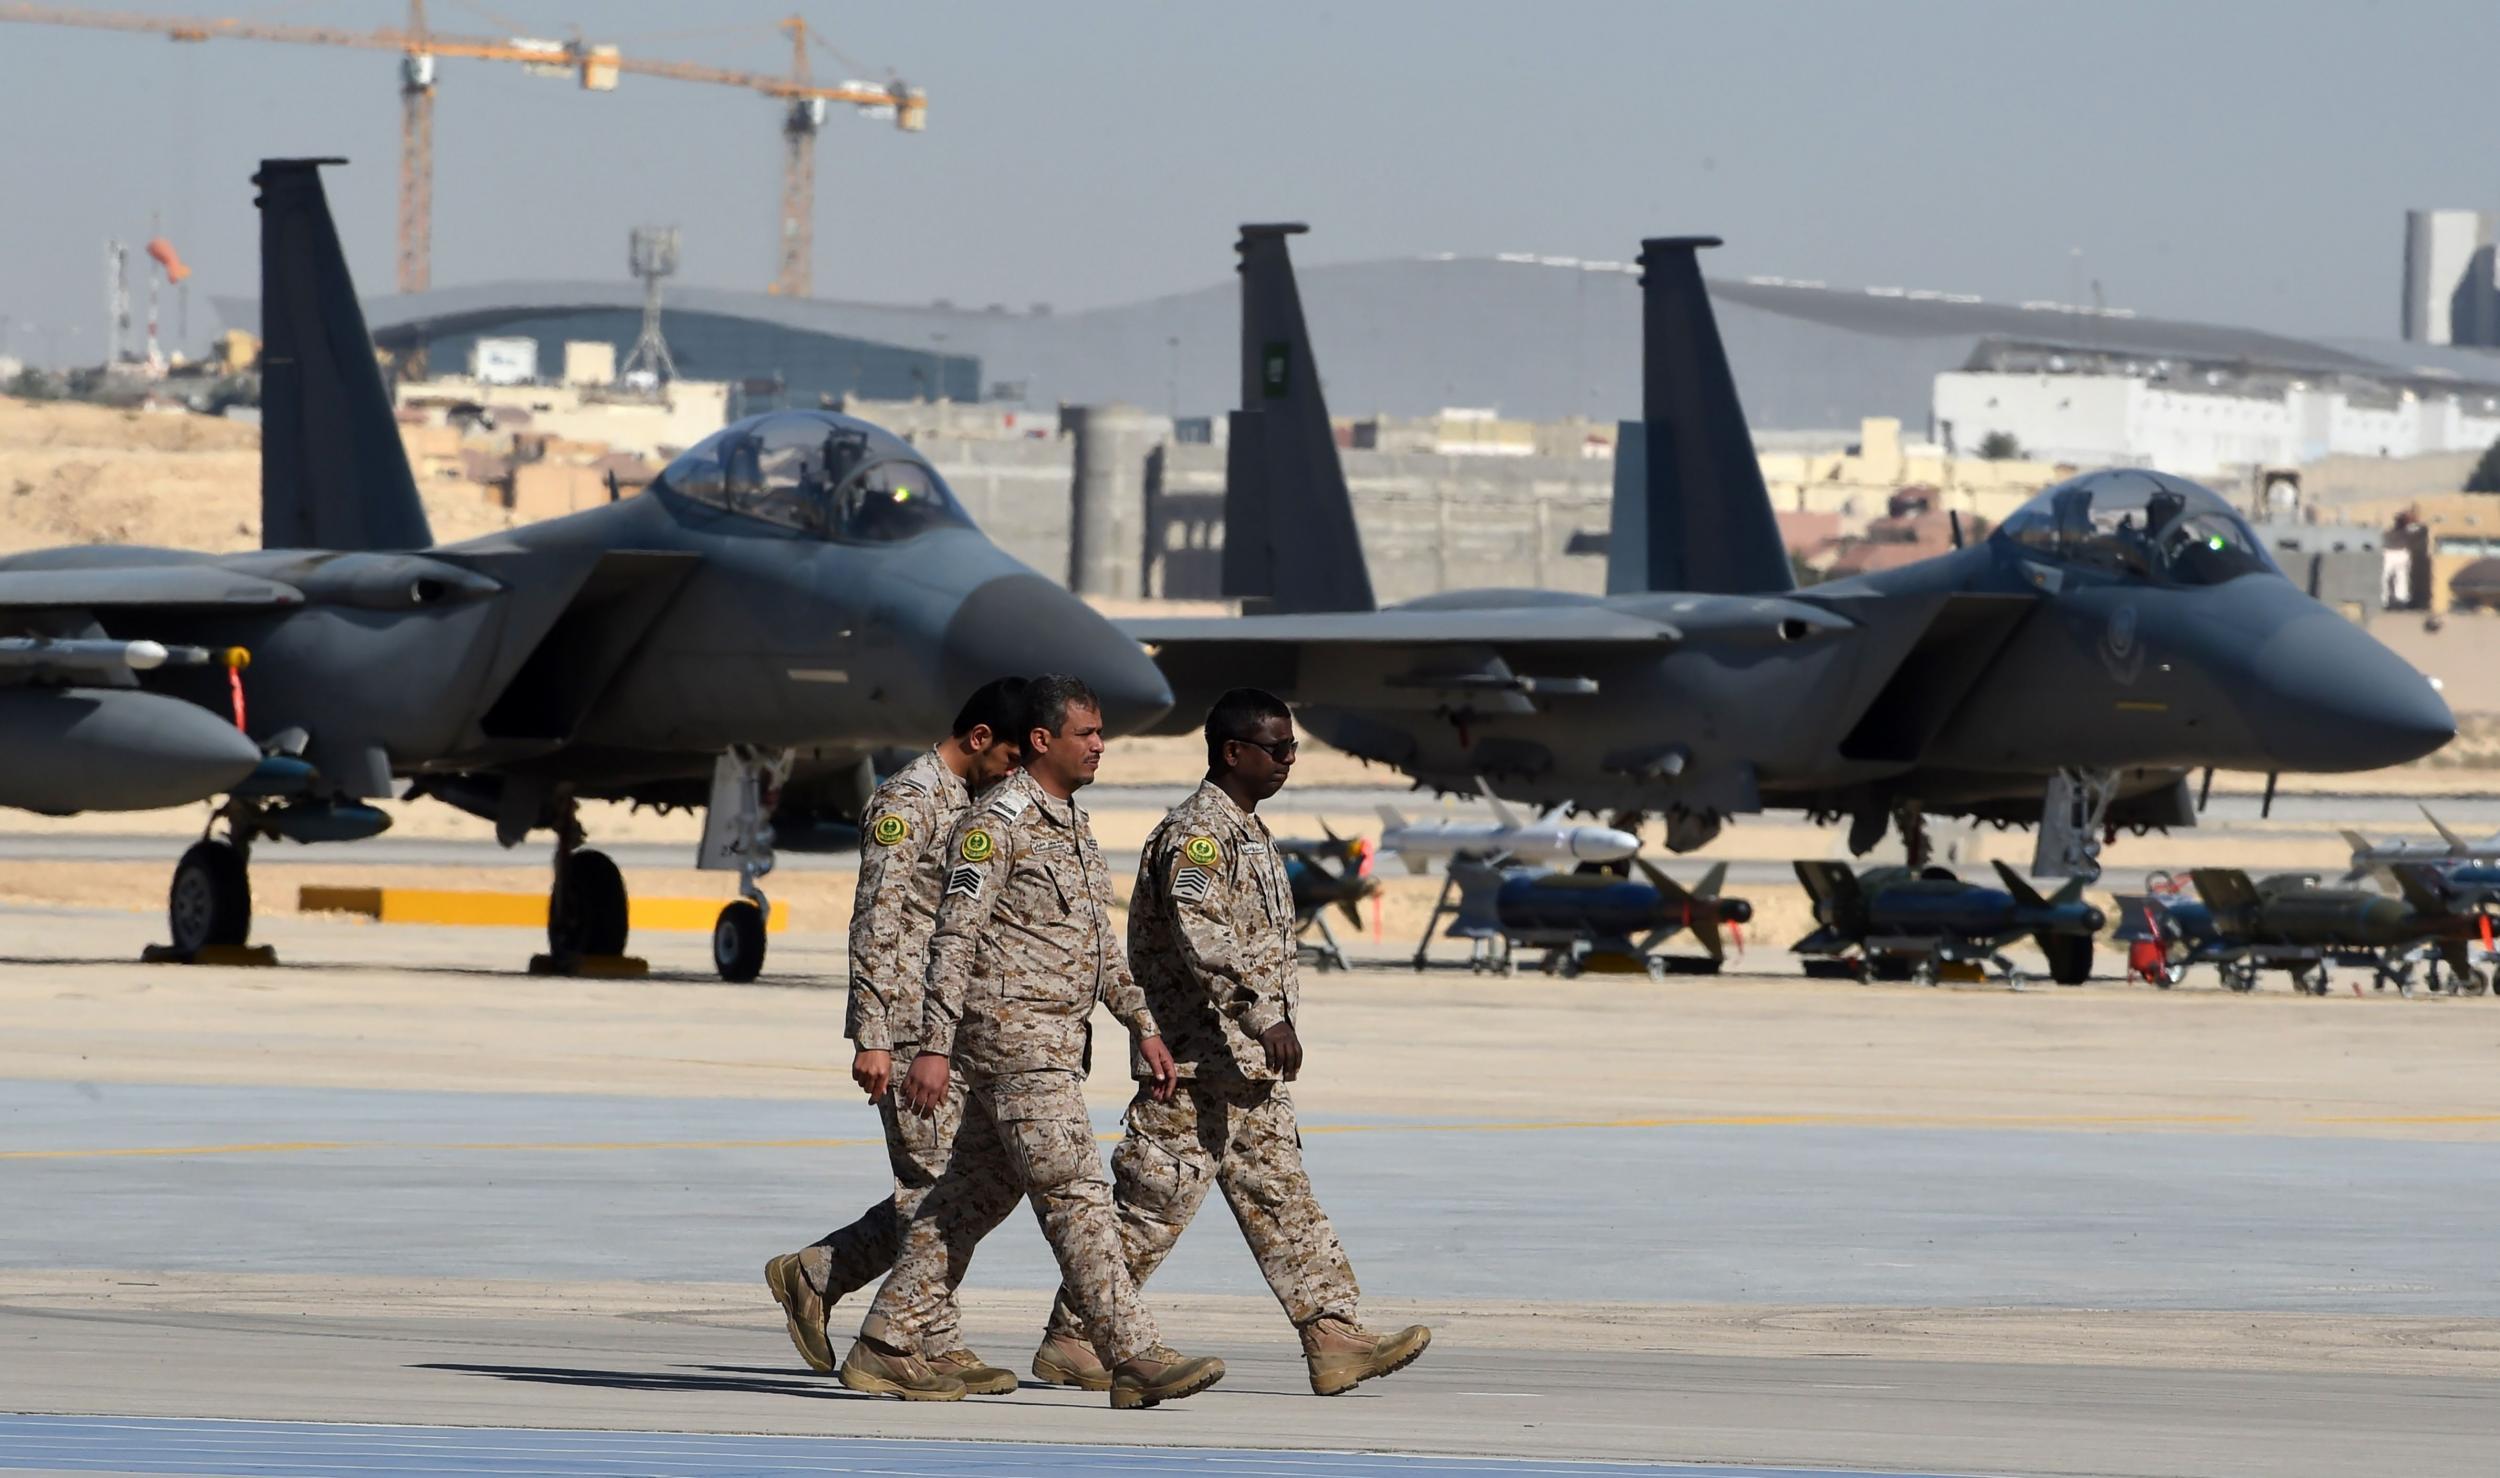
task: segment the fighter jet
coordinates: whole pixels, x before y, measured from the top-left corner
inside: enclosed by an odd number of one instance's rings
[[[2466,989],[2480,988],[2471,961],[2472,944],[2488,936],[2482,914],[2445,896],[2432,869],[2409,862],[2392,866],[2401,895],[2391,897],[2366,888],[2327,888],[2313,874],[2282,874],[2255,880],[2237,869],[2209,868],[2192,871],[2196,901],[2155,894],[2121,900],[2121,939],[2154,938],[2164,945],[2175,971],[2193,963],[2213,963],[2228,989],[2253,991],[2262,969],[2283,969],[2303,992],[2325,995],[2332,963],[2367,965],[2386,983],[2408,986],[2413,952],[2423,944],[2435,945],[2435,959]]]
[[[1397,853],[1411,873],[1424,873],[1429,859],[1461,857],[1534,863],[1564,861],[1606,863],[1629,859],[1639,850],[1639,837],[1615,827],[1570,822],[1568,800],[1531,819],[1523,818],[1494,794],[1489,784],[1479,777],[1478,788],[1494,814],[1490,822],[1410,821],[1391,805],[1376,807],[1383,824],[1378,850]]]
[[[557,960],[621,953],[627,939],[627,893],[615,864],[587,846],[578,804],[594,797],[708,809],[699,864],[739,872],[741,897],[719,915],[714,962],[725,978],[750,979],[762,965],[774,818],[858,808],[874,748],[925,743],[980,681],[1044,670],[1073,671],[1097,690],[1110,725],[1131,730],[1169,706],[1168,686],[1137,648],[1078,600],[986,540],[924,457],[882,428],[827,412],[782,412],[734,423],[677,457],[643,493],[457,546],[433,546],[322,189],[318,160],[268,160],[259,171],[263,266],[263,550],[231,555],[130,547],[59,548],[0,560],[0,630],[25,638],[18,661],[0,661],[0,745],[20,778],[0,799],[50,810],[161,805],[218,793],[213,834],[177,866],[168,906],[177,951],[243,943],[251,925],[248,852],[260,840],[367,836],[388,823],[370,804],[400,784],[492,819],[506,846],[544,828],[557,842],[548,939]],[[144,642],[231,656],[150,666]]]
[[[2106,921],[2100,909],[2082,901],[2083,879],[2074,879],[2046,898],[2002,861],[1995,864],[2003,889],[1962,882],[1946,869],[1871,868],[1859,876],[1844,863],[1798,861],[1794,867],[1813,900],[1818,929],[1791,948],[1798,954],[1838,959],[1856,951],[1855,970],[1863,976],[1935,983],[1940,965],[1980,960],[1993,964],[2009,984],[2020,985],[2020,972],[2001,952],[2015,940],[2030,935],[2049,961],[2051,977],[2060,985],[2078,985],[2090,977],[2094,937]]]
[[[1492,778],[1513,798],[1664,816],[1672,850],[1704,846],[1730,817],[1777,807],[1850,820],[1852,851],[1863,856],[1896,820],[1913,835],[1931,812],[2040,825],[2035,876],[2093,876],[2101,843],[2117,828],[2192,825],[2188,772],[2212,766],[2272,772],[2362,770],[2418,758],[2451,738],[2454,720],[2426,677],[2285,579],[2244,521],[2215,493],[2177,478],[2136,469],[2092,472],[2044,492],[1985,539],[1910,566],[1796,590],[1697,262],[1712,238],[1656,238],[1643,244],[1645,406],[1620,447],[1607,596],[1527,590],[1454,591],[1377,610],[1286,250],[1299,224],[1243,227],[1243,407],[1229,423],[1225,589],[1260,603],[1241,618],[1130,620],[1184,698],[1178,712],[1231,683],[1256,682],[1295,701],[1305,730],[1444,791]]]

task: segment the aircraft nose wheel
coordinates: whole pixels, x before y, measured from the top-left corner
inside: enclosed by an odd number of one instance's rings
[[[548,935],[551,954],[561,960],[622,955],[628,936],[628,894],[619,869],[603,852],[576,849],[560,861],[550,899]]]
[[[717,919],[713,937],[713,952],[716,969],[722,980],[734,983],[751,982],[759,976],[766,954],[766,931],[764,914],[754,902],[743,898],[732,901],[724,907]]]
[[[202,841],[189,848],[177,864],[168,896],[168,922],[173,948],[188,954],[213,946],[240,946],[248,941],[251,923],[251,900],[247,865],[240,849],[226,841]]]

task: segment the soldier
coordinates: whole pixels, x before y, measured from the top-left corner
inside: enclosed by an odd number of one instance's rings
[[[898,1112],[890,1090],[896,1056],[908,1064],[916,1050],[929,939],[946,875],[946,839],[974,797],[1012,772],[1022,752],[1014,737],[1026,681],[1002,677],[977,690],[957,715],[949,736],[880,785],[863,814],[863,851],[849,938],[851,980],[845,1034],[856,1046],[852,1077],[880,1111],[895,1191],[852,1223],[797,1253],[776,1256],[765,1265],[765,1280],[783,1309],[790,1339],[811,1369],[830,1374],[835,1367],[825,1327],[830,1304],[882,1277],[896,1261],[904,1227],[942,1171],[962,1114],[960,1090],[926,1116]],[[1001,1394],[1017,1388],[1014,1373],[988,1365],[963,1346],[955,1302],[950,1296],[934,1312],[919,1349],[933,1367],[957,1377],[970,1394]]]
[[[948,845],[949,871],[931,945],[918,1051],[900,1091],[906,1108],[927,1115],[961,1091],[964,1114],[947,1167],[907,1226],[903,1249],[840,1368],[850,1389],[923,1400],[960,1400],[965,1383],[918,1356],[927,1331],[962,1278],[977,1242],[1007,1216],[1020,1196],[1029,1198],[1091,1337],[1115,1408],[1145,1407],[1205,1390],[1224,1374],[1220,1360],[1184,1357],[1164,1346],[1127,1273],[1109,1191],[1082,1098],[1094,1005],[1105,1001],[1134,1038],[1133,1061],[1154,1095],[1170,1096],[1174,1065],[1110,931],[1108,870],[1073,793],[1094,778],[1103,748],[1099,702],[1075,678],[1043,675],[1028,688],[1021,721],[1026,764],[967,813]]]
[[[1129,909],[1131,966],[1175,1059],[1179,1093],[1140,1092],[1127,1113],[1127,1131],[1113,1158],[1116,1203],[1128,1272],[1141,1288],[1200,1207],[1211,1184],[1220,1187],[1264,1275],[1300,1337],[1313,1391],[1325,1397],[1403,1368],[1424,1353],[1431,1331],[1420,1325],[1382,1336],[1364,1330],[1357,1319],[1358,1288],[1348,1260],[1308,1181],[1288,1088],[1302,1063],[1293,903],[1285,867],[1255,806],[1282,788],[1299,748],[1288,707],[1268,692],[1243,687],[1220,697],[1205,722],[1210,767],[1202,785],[1159,824],[1146,843]],[[1044,1381],[1099,1390],[1107,1377],[1089,1347],[1079,1304],[1062,1293],[1032,1370]]]

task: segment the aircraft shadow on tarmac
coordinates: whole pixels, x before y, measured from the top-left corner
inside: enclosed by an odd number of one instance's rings
[[[888,1398],[849,1390],[823,1377],[799,1376],[775,1369],[710,1365],[677,1366],[651,1372],[559,1367],[495,1365],[448,1362],[420,1362],[407,1368],[485,1377],[507,1381],[628,1391],[739,1392],[816,1399],[879,1401]],[[1055,1406],[1061,1403],[1024,1401],[983,1398],[983,1405]],[[1018,1389],[1045,1390],[1038,1383],[1026,1383]]]

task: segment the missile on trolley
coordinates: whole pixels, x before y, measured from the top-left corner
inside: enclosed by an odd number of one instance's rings
[[[1558,805],[1532,819],[1524,818],[1496,796],[1480,777],[1479,788],[1495,817],[1487,822],[1410,821],[1390,805],[1377,808],[1383,824],[1378,850],[1397,853],[1411,872],[1422,873],[1430,857],[1494,859],[1533,863],[1584,862],[1608,863],[1630,860],[1640,848],[1638,836],[1613,826],[1571,822],[1569,803]]]
[[[1813,900],[1818,929],[1791,948],[1807,956],[1839,956],[1855,949],[1877,975],[1931,970],[1939,962],[1994,960],[2012,977],[1999,952],[2015,940],[2030,935],[2048,958],[2052,978],[2060,984],[2079,984],[2089,977],[2094,937],[2106,921],[2100,909],[2082,900],[2083,879],[2075,879],[2045,898],[2002,861],[1994,864],[2003,888],[1963,882],[1944,868],[1875,867],[1857,875],[1844,863],[1798,861],[1794,867]]]
[[[1752,907],[1748,900],[1720,896],[1728,865],[1718,862],[1688,891],[1649,862],[1635,858],[1639,879],[1607,872],[1554,872],[1519,869],[1506,874],[1493,899],[1502,933],[1515,942],[1537,944],[1575,937],[1589,942],[1593,952],[1645,957],[1674,934],[1688,929],[1713,962],[1725,960],[1723,928],[1751,921]]]

